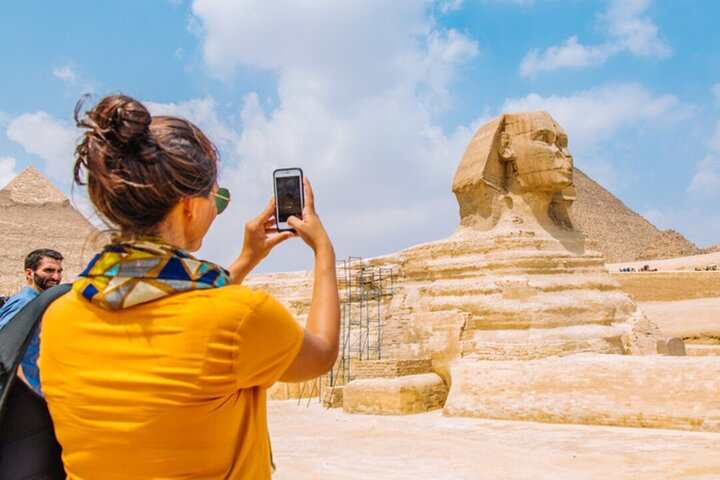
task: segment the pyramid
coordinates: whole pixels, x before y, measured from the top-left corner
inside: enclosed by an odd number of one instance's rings
[[[585,235],[590,247],[602,253],[608,263],[629,262],[640,260],[650,260],[693,255],[703,252],[673,229],[661,231],[646,219],[632,210],[610,192],[598,184],[576,167],[574,173],[574,183],[577,193],[572,209],[572,216],[574,227]]]
[[[105,239],[101,232],[73,207],[66,196],[35,168],[28,167],[18,175],[0,191],[0,295],[10,295],[25,285],[24,276],[24,258],[30,251],[40,248],[52,248],[62,253],[65,258],[64,265],[64,281],[70,281],[80,273],[97,249],[98,245],[104,243]]]

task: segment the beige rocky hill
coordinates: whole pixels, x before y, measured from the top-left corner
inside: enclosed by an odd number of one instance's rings
[[[678,257],[698,254],[703,252],[676,231],[672,230],[661,231],[646,219],[632,210],[616,197],[575,167],[574,182],[577,194],[572,210],[573,223],[576,229],[580,230],[590,242],[589,246],[603,253],[608,263],[623,262]]]
[[[65,256],[64,269],[64,281],[70,281],[82,270],[96,250],[96,243],[103,241],[98,230],[79,212],[73,207],[67,197],[36,169],[28,167],[0,191],[0,295],[12,294],[24,285],[24,257],[31,251],[38,248],[51,248],[59,251]]]

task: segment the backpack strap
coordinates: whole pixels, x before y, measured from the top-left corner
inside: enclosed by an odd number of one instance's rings
[[[62,480],[66,478],[61,457],[61,448],[56,439],[53,425],[45,400],[22,381],[16,382],[17,370],[43,315],[50,303],[70,290],[71,284],[63,284],[46,290],[20,310],[0,332],[0,480]]]
[[[46,290],[22,308],[10,321],[4,328],[0,329],[0,424],[2,423],[3,411],[12,385],[17,375],[17,370],[30,343],[34,332],[47,308],[54,300],[71,290],[72,284],[62,284]]]

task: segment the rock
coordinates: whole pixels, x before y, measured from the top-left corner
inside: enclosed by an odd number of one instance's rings
[[[442,408],[447,396],[447,388],[441,378],[433,373],[428,373],[394,378],[378,378],[353,380],[345,386],[343,394],[343,410],[347,413],[357,413],[383,415],[400,415],[425,412],[431,410]]]

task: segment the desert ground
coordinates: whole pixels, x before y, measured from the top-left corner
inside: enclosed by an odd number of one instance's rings
[[[685,432],[668,430],[549,424],[487,420],[472,418],[444,417],[439,410],[421,414],[401,416],[349,415],[338,409],[326,409],[315,401],[286,400],[269,402],[269,420],[273,449],[278,470],[274,479],[518,479],[720,479],[720,433]]]
[[[343,413],[341,409],[326,409],[315,400],[269,401],[269,420],[277,469],[274,479],[287,479],[550,479],[720,479],[720,433],[687,432],[668,430],[515,422],[469,418],[444,417],[440,411],[404,416],[353,415]],[[608,269],[649,318],[655,322],[666,337],[683,337],[690,346],[688,354],[720,355],[720,272],[696,272],[694,268],[720,263],[720,252],[710,254],[664,260],[608,265]],[[640,267],[647,264],[658,272],[618,273],[620,267]]]

